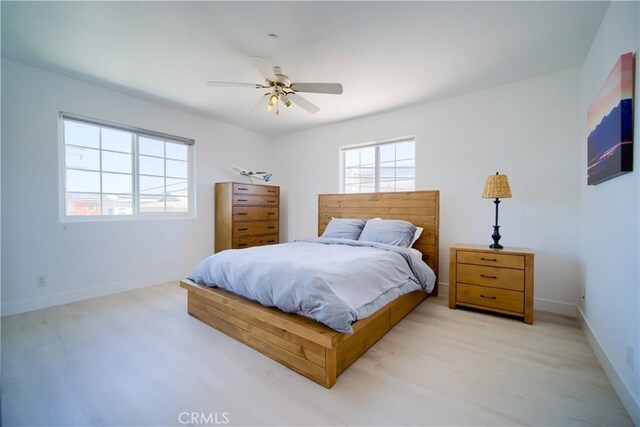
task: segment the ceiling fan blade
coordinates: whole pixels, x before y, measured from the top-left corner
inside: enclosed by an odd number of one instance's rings
[[[290,100],[302,108],[311,113],[315,113],[319,111],[319,107],[309,101],[305,98],[295,93],[291,93],[287,95]]]
[[[207,80],[206,85],[212,87],[242,87],[261,88],[262,86],[258,84],[252,83],[246,83],[230,82],[208,81]]]
[[[314,93],[333,94],[343,94],[343,86],[339,83],[292,83],[290,86],[293,91],[300,92]]]
[[[272,68],[267,62],[264,58],[256,56],[250,56],[249,58],[253,64],[258,70],[265,79],[271,81],[277,81],[277,78]]]

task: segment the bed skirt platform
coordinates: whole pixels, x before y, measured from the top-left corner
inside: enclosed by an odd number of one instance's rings
[[[405,316],[424,300],[427,295],[424,291],[415,291],[402,296],[386,305],[370,316],[353,324],[353,335],[339,333],[311,319],[299,315],[286,313],[274,308],[267,307],[222,289],[199,285],[189,280],[182,280],[179,285],[188,291],[188,314],[262,353],[327,388],[331,388],[339,375],[399,322]]]

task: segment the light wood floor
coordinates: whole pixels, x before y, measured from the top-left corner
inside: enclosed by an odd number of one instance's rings
[[[343,374],[329,391],[186,315],[186,293],[175,284],[166,284],[34,312],[2,318],[2,425],[178,425],[180,412],[218,413],[219,422],[226,411],[231,425],[628,425],[632,424],[575,321],[539,312],[533,327],[517,320],[469,311],[448,309],[445,297],[428,299]]]

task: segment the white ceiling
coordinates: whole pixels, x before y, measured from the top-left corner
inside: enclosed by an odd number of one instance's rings
[[[2,56],[106,86],[270,135],[275,135],[397,108],[574,67],[582,63],[607,7],[607,2],[5,2],[2,6]],[[293,105],[276,117],[255,104],[262,92],[252,88],[209,88],[203,83],[207,80],[262,82],[260,75],[246,58],[250,55],[261,55],[274,65],[280,65],[294,82],[342,82],[344,95],[304,95],[322,109],[312,115]],[[271,32],[280,35],[275,43],[265,36]]]

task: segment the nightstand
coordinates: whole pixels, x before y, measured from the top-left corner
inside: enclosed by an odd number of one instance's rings
[[[449,307],[453,309],[459,306],[464,306],[523,317],[525,323],[533,324],[534,316],[533,306],[534,290],[534,254],[530,249],[518,248],[491,249],[486,246],[461,244],[457,244],[450,247]]]

